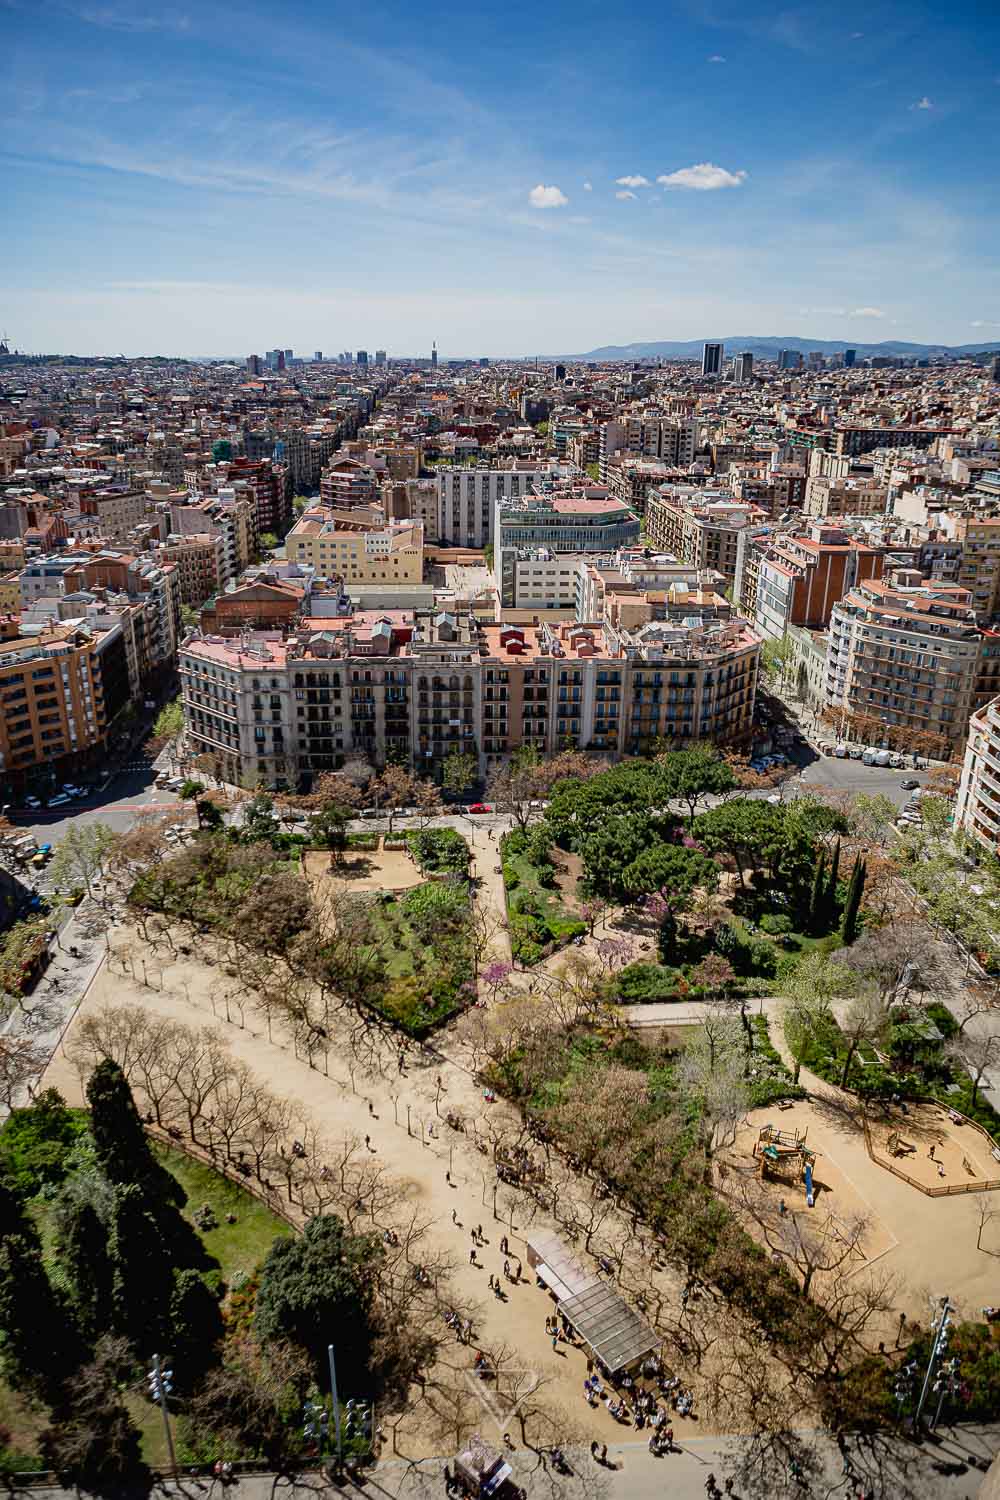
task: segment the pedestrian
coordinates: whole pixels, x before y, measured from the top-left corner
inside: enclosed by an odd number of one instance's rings
[[[484,1239],[483,1228],[481,1222],[477,1227],[476,1233],[479,1240],[481,1243]]]
[[[556,1352],[558,1347],[558,1336],[554,1333],[551,1338],[551,1344],[553,1352]]]
[[[936,1147],[935,1144],[932,1144],[929,1149],[928,1154],[930,1160],[935,1160],[935,1151]]]
[[[505,1260],[503,1266],[503,1272],[505,1279],[509,1280],[511,1279],[510,1266],[509,1260]]]
[[[365,1144],[367,1149],[371,1150],[371,1140],[370,1135],[366,1134],[365,1139]]]
[[[453,1224],[458,1224],[457,1215],[457,1210],[453,1208],[451,1216]]]
[[[451,1175],[450,1170],[446,1170],[446,1183],[451,1184]]]
[[[476,1251],[474,1247],[470,1252],[470,1265],[474,1266],[477,1264]]]
[[[590,1444],[590,1450],[592,1458],[596,1461],[598,1457],[598,1450],[599,1446],[596,1440],[592,1440]]]
[[[607,1444],[602,1442],[601,1460],[602,1464],[607,1462]]]
[[[369,1114],[373,1117],[375,1113],[373,1103],[370,1099],[367,1101]]]

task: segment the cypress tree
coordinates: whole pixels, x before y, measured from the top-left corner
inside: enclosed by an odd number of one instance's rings
[[[836,921],[838,905],[837,901],[840,856],[841,850],[839,838],[835,844],[826,893],[826,924],[829,928]]]
[[[108,1328],[112,1320],[111,1302],[113,1277],[113,1268],[109,1253],[107,1232],[94,1206],[85,1200],[68,1206],[57,1244],[57,1255],[60,1266],[72,1291],[71,1296],[81,1330],[91,1343]]]
[[[90,1128],[101,1167],[108,1180],[117,1186],[136,1184],[146,1185],[156,1177],[158,1169],[149,1146],[129,1085],[121,1068],[110,1059],[104,1059],[94,1070],[89,1079],[86,1092],[90,1111]]]
[[[866,868],[863,860],[857,855],[852,870],[841,925],[841,936],[845,945],[849,945],[857,938],[858,926],[858,918],[864,887]]]
[[[3,1370],[13,1388],[38,1396],[50,1403],[56,1398],[63,1380],[79,1366],[85,1351],[69,1310],[54,1290],[44,1268],[39,1240],[33,1225],[24,1224],[18,1233],[6,1234],[0,1242],[0,1328]]]
[[[169,1248],[154,1216],[149,1210],[140,1186],[130,1185],[119,1189],[116,1198],[110,1241],[113,1276],[111,1295],[115,1330],[129,1339],[143,1356],[165,1346],[170,1327],[170,1310],[174,1291],[173,1266]]]
[[[825,881],[825,851],[821,848],[817,853],[812,886],[810,896],[808,916],[808,925],[810,933],[816,933],[820,927],[824,903]]]

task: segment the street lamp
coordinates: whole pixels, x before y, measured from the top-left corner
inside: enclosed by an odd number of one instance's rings
[[[931,1384],[935,1367],[938,1360],[946,1350],[951,1328],[951,1306],[949,1297],[945,1296],[941,1301],[941,1308],[938,1318],[932,1325],[935,1331],[935,1335],[932,1345],[919,1400],[913,1418],[913,1431],[919,1433],[921,1416]]]
[[[160,1406],[171,1467],[175,1477],[177,1472],[177,1465],[172,1433],[169,1421],[167,1398],[172,1392],[172,1370],[163,1367],[159,1354],[153,1354],[153,1368],[148,1373],[148,1388],[151,1399]]]

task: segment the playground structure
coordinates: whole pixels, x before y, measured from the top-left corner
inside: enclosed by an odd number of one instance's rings
[[[754,1157],[758,1159],[760,1180],[769,1178],[787,1182],[803,1182],[807,1206],[813,1208],[815,1200],[813,1169],[817,1152],[805,1145],[808,1127],[802,1129],[782,1130],[768,1123],[761,1128],[753,1149]]]

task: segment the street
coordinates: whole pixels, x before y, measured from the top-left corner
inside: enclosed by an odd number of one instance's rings
[[[943,1429],[922,1445],[887,1437],[846,1441],[843,1451],[827,1436],[808,1433],[794,1435],[816,1462],[799,1482],[787,1472],[735,1483],[725,1492],[740,1500],[777,1500],[788,1495],[804,1500],[854,1500],[854,1495],[867,1494],[875,1500],[975,1500],[1000,1437],[996,1426]],[[653,1457],[644,1441],[609,1445],[606,1463],[595,1462],[588,1450],[566,1447],[567,1472],[560,1473],[533,1451],[521,1447],[507,1453],[515,1482],[530,1496],[556,1500],[663,1500],[704,1500],[710,1473],[721,1491],[732,1474],[739,1452],[738,1438],[688,1439],[668,1455]],[[274,1500],[275,1495],[350,1496],[373,1493],[391,1500],[443,1500],[447,1493],[443,1475],[445,1457],[412,1462],[388,1456],[353,1482],[332,1483],[318,1472],[289,1477],[258,1474],[240,1475],[237,1488],[242,1500]],[[159,1495],[195,1500],[209,1492],[215,1500],[225,1491],[220,1481],[192,1475],[157,1485]],[[73,1492],[47,1487],[33,1492],[69,1500]],[[845,1472],[845,1452],[851,1463],[850,1473]],[[486,1426],[487,1440],[497,1441]]]

